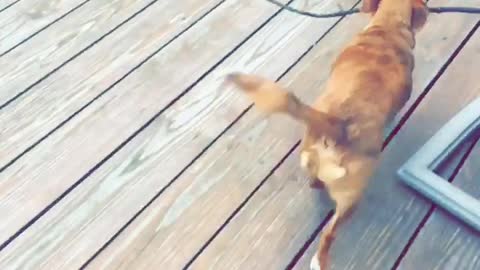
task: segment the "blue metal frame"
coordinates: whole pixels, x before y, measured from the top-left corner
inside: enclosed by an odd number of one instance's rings
[[[480,231],[480,201],[476,199],[450,183],[433,172],[462,142],[474,132],[480,128],[480,98],[477,98],[449,121],[414,155],[397,171],[397,175],[408,185],[471,226],[478,231]]]

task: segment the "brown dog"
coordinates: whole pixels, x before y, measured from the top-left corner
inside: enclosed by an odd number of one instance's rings
[[[413,49],[415,45],[414,31],[422,27],[426,20],[427,9],[422,0],[381,0],[364,0],[362,10],[367,13],[373,13],[370,23],[341,53],[335,61],[325,90],[312,106],[306,105],[293,95],[274,82],[258,76],[234,73],[227,76],[227,80],[235,84],[252,98],[256,106],[269,113],[285,113],[306,124],[306,131],[302,142],[301,157],[301,165],[308,170],[314,180],[310,183],[314,187],[325,186],[330,196],[336,205],[335,213],[321,235],[318,253],[312,258],[311,270],[327,269],[329,257],[328,252],[338,227],[359,201],[370,178],[376,167],[382,147],[384,135],[384,129],[409,98],[412,85],[412,71],[414,67]]]

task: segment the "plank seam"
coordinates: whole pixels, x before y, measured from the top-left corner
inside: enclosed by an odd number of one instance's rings
[[[298,262],[302,257],[303,255],[314,241],[316,240],[317,236],[333,215],[334,213],[333,209],[328,212],[328,213],[326,217],[317,227],[302,247],[295,255],[291,261],[284,270],[292,270]]]
[[[136,218],[140,215],[157,199],[162,195],[164,191],[168,189],[178,178],[204,154],[215,142],[223,136],[224,132],[223,132],[218,135],[205,147],[176,175],[156,194],[134,215],[122,227],[98,250],[79,268],[84,269],[89,264],[119,236]],[[228,129],[239,121],[243,115],[247,113],[253,105],[248,107],[226,128]]]
[[[266,183],[273,174],[285,161],[296,148],[300,145],[300,141],[296,141],[298,142],[282,157],[280,161],[275,164],[274,166],[268,173],[260,182],[247,196],[240,204],[230,215],[226,220],[215,232],[194,255],[186,264],[182,269],[184,270],[188,269],[191,265],[201,254],[208,246],[223,230],[235,217],[263,185],[265,183]]]
[[[417,237],[424,227],[436,209],[440,209],[435,204],[431,203],[431,205],[426,215],[422,219],[420,223],[417,227],[414,232],[411,236],[397,259],[391,269],[392,270],[397,270],[404,258],[415,241]],[[462,157],[449,178],[448,177],[448,182],[452,183],[458,174],[476,145],[479,142],[480,136],[477,136],[477,138],[474,138],[473,143],[469,147],[466,152]]]
[[[168,188],[192,165],[217,141],[249,111],[254,106],[251,104],[241,113],[218,135],[190,162],[164,187],[143,207],[118,231],[89,259],[82,265],[80,269],[84,269],[111,243],[143,212]],[[335,27],[342,18],[341,18],[311,46],[291,65],[280,75],[277,81],[281,79],[285,75],[328,33]],[[252,36],[262,28],[284,9],[280,9],[253,33]],[[200,79],[188,88],[193,88],[199,81],[208,75],[211,71],[206,72]],[[187,263],[186,267],[195,260],[195,256]],[[197,252],[198,256],[202,252],[204,248],[202,248]],[[261,184],[253,191],[252,196],[258,189],[262,184]],[[214,68],[222,63],[225,60],[221,60]],[[289,156],[290,152],[294,150],[296,146],[287,154],[285,158]],[[236,215],[236,212],[232,214],[230,219]],[[236,49],[234,49],[227,57],[231,55]],[[222,230],[224,226],[221,226],[218,232]],[[215,234],[211,238],[212,241],[217,234]],[[152,122],[161,112],[151,120]],[[166,109],[173,104],[167,105]],[[288,4],[289,4],[295,0],[291,0]],[[271,170],[275,172],[275,168]],[[244,203],[248,203],[247,199]],[[239,47],[245,42],[242,42]],[[248,40],[251,37],[247,37]],[[242,208],[241,206],[238,210]]]
[[[394,137],[400,130],[404,125],[413,112],[433,87],[438,80],[444,73],[448,67],[463,48],[474,33],[480,25],[480,19],[477,23],[467,35],[445,63],[440,69],[424,90],[415,101],[409,109],[403,116],[399,122],[386,138],[382,148],[382,151],[387,147]],[[325,224],[329,220],[331,216],[327,215],[325,219],[320,224]]]
[[[182,92],[137,130],[92,168],[44,209],[23,226],[3,243],[0,246],[1,251],[32,225],[60,201],[65,197],[101,166],[122,148],[151,124],[154,120],[186,94],[195,86],[230,56],[239,48],[282,11],[283,9],[280,8],[229,52],[210,68],[193,83]],[[91,104],[140,67],[161,50],[191,28],[227,0],[223,0],[213,7],[198,19],[178,34],[168,42],[162,46],[114,83],[81,108],[36,142],[2,168],[0,169],[0,173],[10,166],[16,161],[53,133],[64,125]],[[252,107],[250,105],[240,117]],[[88,265],[86,262],[81,269]],[[97,251],[94,256],[96,256],[100,253]],[[115,239],[111,238],[108,243]],[[95,258],[91,257],[88,262]],[[290,0],[289,3],[295,1]],[[188,168],[187,166],[182,172]]]
[[[4,52],[0,54],[0,57],[2,57],[23,44],[32,38],[36,35],[43,31],[57,22],[61,20],[70,14],[84,5],[91,0],[85,0],[85,1],[81,3],[56,19],[38,30],[27,37],[9,49],[8,49]],[[19,1],[12,3],[13,4],[17,3]],[[12,5],[5,7],[7,8],[11,6]]]
[[[17,0],[13,2],[1,9],[0,8],[0,13],[11,7],[19,2],[21,0]]]
[[[13,241],[29,227],[33,224],[47,212],[85,180],[91,174],[95,171],[122,148],[137,135],[141,132],[150,124],[162,113],[189,91],[190,87],[174,99],[158,113],[139,129],[132,134],[103,159],[93,167],[84,175],[39,213],[32,218],[29,222],[24,225],[15,233],[0,245],[0,252]],[[62,127],[91,104],[102,96],[125,78],[146,62],[158,52],[173,41],[174,39],[190,29],[194,25],[204,18],[220,5],[227,0],[223,0],[209,10],[198,19],[177,35],[166,44],[145,59],[117,81],[86,104],[81,108],[66,119],[49,132],[4,166],[0,170],[1,173],[19,159],[52,134]]]
[[[194,255],[186,264],[183,268],[183,270],[188,269],[191,265],[201,254],[208,246],[223,230],[228,224],[242,209],[262,186],[267,182],[270,177],[281,165],[298,146],[301,142],[299,139],[286,154],[270,171],[267,175],[254,189],[245,199],[232,213],[222,225],[217,230]],[[276,81],[280,80],[308,54],[315,46],[343,20],[347,16],[343,16],[336,21],[328,30],[324,32],[318,40],[311,46],[291,65],[278,77]],[[235,122],[246,113],[249,109],[253,107],[253,104],[235,120]],[[223,130],[222,134],[228,131],[228,130],[232,125]],[[353,7],[357,6],[361,2],[357,1]],[[319,224],[320,230],[323,226],[323,224]]]
[[[162,50],[170,44],[176,39],[186,32],[215,9],[227,0],[223,0],[209,10],[199,18],[168,41],[158,49],[144,59],[111,85],[101,92],[91,100],[86,103],[86,104],[69,116],[54,128],[23,151],[2,167],[0,167],[0,173],[1,173],[26,154],[58,130],[75,117],[85,109],[112,89],[118,84],[152,58],[156,54]],[[143,10],[147,8],[159,0],[155,0],[136,13],[138,14]],[[179,94],[182,96],[187,92]],[[170,103],[167,107],[171,105]],[[134,14],[131,18],[133,18]],[[1,251],[1,245],[0,248]]]
[[[143,212],[167,189],[190,167],[216,142],[248,112],[253,106],[251,103],[247,108],[242,111],[239,115],[208,144],[175,176],[156,194],[123,226],[90,258],[79,268],[84,269],[111,243]],[[281,12],[285,9],[281,8],[270,17],[243,41],[238,45],[216,64],[190,86],[179,96],[169,104],[161,111],[146,123],[145,128],[159,116],[163,112],[171,106],[208,75],[218,66],[222,63],[255,34],[259,31]],[[281,78],[306,55],[315,45],[312,45],[294,63],[288,67],[286,71],[282,73],[278,80]],[[287,3],[289,4],[296,0],[291,0]]]
[[[61,64],[33,83],[24,90],[20,92],[8,100],[4,103],[0,105],[0,111],[13,102],[28,92],[34,87],[68,64],[82,54],[93,47],[105,38],[114,32],[127,23],[135,17],[144,11],[159,0],[153,0],[146,5],[138,11],[133,14],[125,20],[94,41],[90,44],[85,47]],[[0,172],[2,171],[0,168]],[[86,0],[89,1],[91,0]]]

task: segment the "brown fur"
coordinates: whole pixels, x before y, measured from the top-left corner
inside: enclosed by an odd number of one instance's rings
[[[423,0],[383,0],[379,5],[379,0],[364,0],[362,11],[373,14],[369,25],[341,52],[332,66],[332,71],[325,90],[312,106],[306,105],[293,95],[274,82],[257,76],[238,73],[230,74],[227,79],[235,84],[253,99],[257,107],[268,113],[285,113],[306,124],[306,131],[302,143],[302,166],[306,168],[312,176],[311,187],[325,187],[336,205],[335,214],[321,235],[317,257],[322,270],[326,269],[329,259],[328,252],[336,233],[338,227],[352,211],[360,199],[377,164],[382,147],[384,135],[384,129],[409,98],[412,84],[412,71],[414,67],[413,49],[415,45],[414,30],[419,30],[426,20],[427,13]]]

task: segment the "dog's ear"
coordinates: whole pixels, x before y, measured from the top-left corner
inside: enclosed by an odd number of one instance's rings
[[[428,9],[424,1],[425,0],[412,0],[413,2],[413,8],[412,19],[411,24],[414,31],[419,31],[425,25],[428,15]]]
[[[287,91],[275,82],[258,76],[239,73],[227,74],[227,81],[234,84],[251,98],[256,106],[263,111],[267,113],[284,113],[306,124],[313,133],[319,135],[326,135],[333,139],[338,140],[344,137],[344,130],[343,121],[324,113],[314,109],[301,101],[292,93]]]

